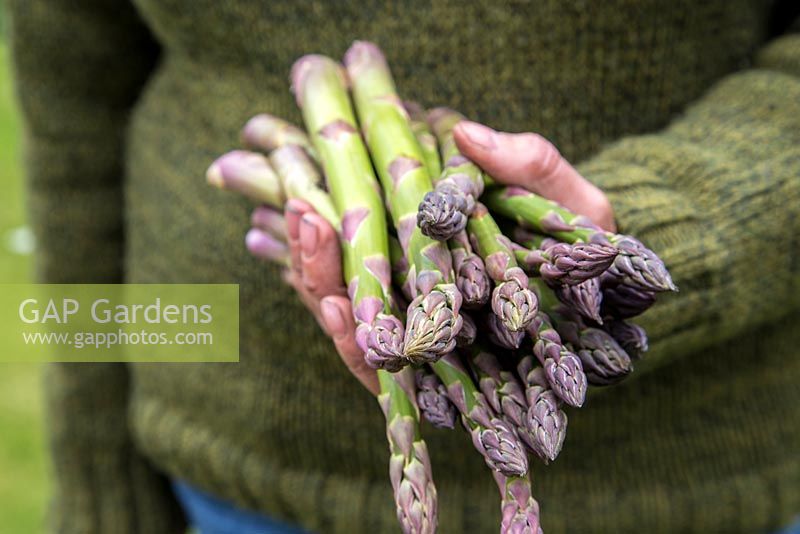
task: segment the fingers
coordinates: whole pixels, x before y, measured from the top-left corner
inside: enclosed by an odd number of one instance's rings
[[[363,357],[363,353],[355,341],[355,333],[356,327],[352,313],[350,301],[345,297],[337,296],[324,297],[320,302],[320,314],[325,329],[331,337],[342,360],[353,375],[370,391],[376,396],[380,390],[376,372],[368,366]]]
[[[587,216],[597,224],[609,230],[615,230],[612,207],[601,190],[584,178],[560,154],[553,144],[540,135],[532,133],[513,134],[496,131],[483,125],[469,121],[461,121],[454,129],[455,140],[462,153],[481,167],[500,183],[519,186],[557,202],[576,213]]]
[[[326,220],[314,212],[308,212],[302,218],[300,224],[300,242],[301,252],[300,256],[303,284],[311,294],[321,298],[332,295],[342,295],[346,293],[343,282],[341,256],[338,238],[336,232]]]
[[[300,235],[300,226],[302,217],[307,213],[313,211],[312,207],[307,203],[303,201],[295,199],[291,199],[286,203],[285,212],[286,228],[291,260],[291,266],[294,271],[300,274],[302,265],[301,258]]]

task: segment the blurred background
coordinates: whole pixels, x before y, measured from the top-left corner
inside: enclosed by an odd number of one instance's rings
[[[40,376],[40,367],[34,364],[0,364],[0,533],[16,534],[43,532],[48,492],[48,468],[45,457]],[[15,108],[10,68],[10,54],[7,43],[3,13],[3,2],[0,2],[0,283],[23,283],[31,280],[34,243],[26,223],[21,163],[20,124]]]

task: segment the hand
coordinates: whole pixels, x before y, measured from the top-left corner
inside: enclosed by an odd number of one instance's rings
[[[315,317],[322,328],[332,339],[338,353],[349,370],[368,390],[377,395],[380,389],[376,372],[368,366],[355,340],[355,323],[351,307],[343,281],[341,253],[337,234],[327,221],[316,213],[309,204],[298,200],[290,200],[286,206],[285,215],[291,267],[286,271],[286,280],[298,293],[301,299]]]
[[[606,230],[615,231],[614,215],[611,205],[604,193],[578,173],[572,165],[563,158],[553,144],[543,137],[534,133],[524,133],[516,134],[499,132],[481,124],[469,121],[461,121],[454,129],[454,136],[460,151],[500,183],[522,187],[541,196],[557,202],[576,213],[586,216]]]

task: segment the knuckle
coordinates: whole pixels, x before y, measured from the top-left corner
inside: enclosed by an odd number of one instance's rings
[[[562,156],[556,147],[548,140],[539,134],[533,133],[524,134],[524,141],[528,154],[526,170],[532,177],[540,181],[545,180],[550,180],[556,177],[562,162]]]

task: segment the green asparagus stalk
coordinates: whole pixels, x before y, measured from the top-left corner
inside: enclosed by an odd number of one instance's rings
[[[431,181],[424,164],[424,156],[410,126],[408,117],[397,94],[386,60],[376,45],[365,42],[355,42],[345,54],[345,63],[350,79],[352,92],[364,135],[384,190],[393,222],[410,267],[408,284],[416,292],[407,312],[404,355],[415,363],[430,362],[453,350],[461,322],[459,314],[462,297],[455,286],[451,257],[446,245],[424,236],[415,225],[417,207],[425,193],[432,189]]]
[[[388,235],[383,207],[367,152],[355,127],[355,120],[347,95],[343,74],[336,62],[321,56],[304,56],[292,68],[293,89],[325,171],[334,206],[341,218],[345,271],[356,318],[359,323],[357,338],[362,349],[373,350],[388,361],[402,356],[401,342],[402,323],[394,317],[391,289]],[[379,400],[387,420],[387,437],[391,448],[390,475],[395,495],[397,516],[405,533],[429,533],[435,531],[437,522],[437,500],[427,448],[419,433],[419,415],[415,402],[413,375],[409,368],[394,376],[383,370],[378,372],[381,389]]]
[[[419,432],[419,414],[415,404],[410,399],[414,398],[414,376],[411,368],[407,368],[394,375],[380,370],[378,374],[381,388],[378,398],[387,422],[387,438],[390,444],[391,455],[390,462],[390,477],[394,492],[397,506],[397,516],[404,533],[431,534],[436,531],[438,511],[437,494],[433,481],[429,452],[426,444]]]
[[[436,239],[443,240],[449,239],[466,227],[468,217],[472,212],[478,199],[484,190],[484,177],[480,168],[463,156],[458,150],[453,137],[453,127],[464,118],[458,112],[445,108],[437,108],[428,113],[428,121],[441,146],[444,169],[440,177],[434,179],[436,189],[426,195],[419,207],[417,223],[424,234]]]
[[[515,220],[520,224],[551,235],[568,243],[582,242],[608,245],[618,248],[618,254],[607,271],[623,283],[649,291],[673,291],[677,290],[665,266],[655,253],[631,236],[616,234],[602,230],[584,217],[575,214],[553,202],[518,187],[489,187],[482,199],[496,213]]]
[[[313,55],[301,57],[292,68],[293,89],[314,145],[320,156],[333,204],[341,220],[341,234],[346,278],[357,324],[357,341],[367,356],[369,363],[376,367],[396,371],[404,364],[402,343],[403,325],[393,313],[388,241],[385,213],[367,151],[355,126],[355,117],[348,98],[344,74],[338,64],[326,57]]]
[[[340,222],[338,214],[330,196],[323,188],[324,181],[305,149],[298,145],[290,144],[278,147],[269,154],[269,160],[279,177],[284,191],[288,199],[302,199],[309,203],[319,215],[326,219],[335,229],[340,230]]]
[[[501,534],[542,534],[539,515],[539,505],[533,497],[530,478],[530,474],[520,477],[507,477],[499,473],[495,473],[494,477],[502,496],[501,507]]]
[[[537,311],[537,302],[536,295],[528,289],[528,277],[517,263],[509,241],[502,233],[484,205],[477,203],[468,223],[468,233],[479,255],[483,258],[487,273],[496,283],[491,300],[492,309],[510,331],[514,332],[524,330],[531,322]]]
[[[433,181],[440,175],[442,171],[438,145],[436,138],[432,133],[427,123],[424,109],[418,103],[409,101],[404,101],[404,107],[409,116],[411,128],[417,140],[424,157],[424,163],[430,177]]]
[[[263,154],[241,150],[235,150],[225,154],[214,161],[206,172],[206,178],[209,184],[216,187],[241,194],[256,202],[281,207],[286,199],[278,177]]]
[[[447,388],[449,398],[461,414],[463,424],[472,437],[473,445],[482,455],[488,467],[507,476],[524,476],[528,470],[528,462],[523,445],[515,429],[503,418],[496,414],[483,394],[478,391],[472,379],[455,354],[451,352],[432,364],[432,368]]]
[[[241,131],[241,141],[251,149],[264,151],[266,153],[270,153],[281,146],[292,145],[300,147],[305,150],[312,159],[319,160],[316,152],[307,134],[300,128],[280,118],[267,114],[259,114],[250,119]]]

